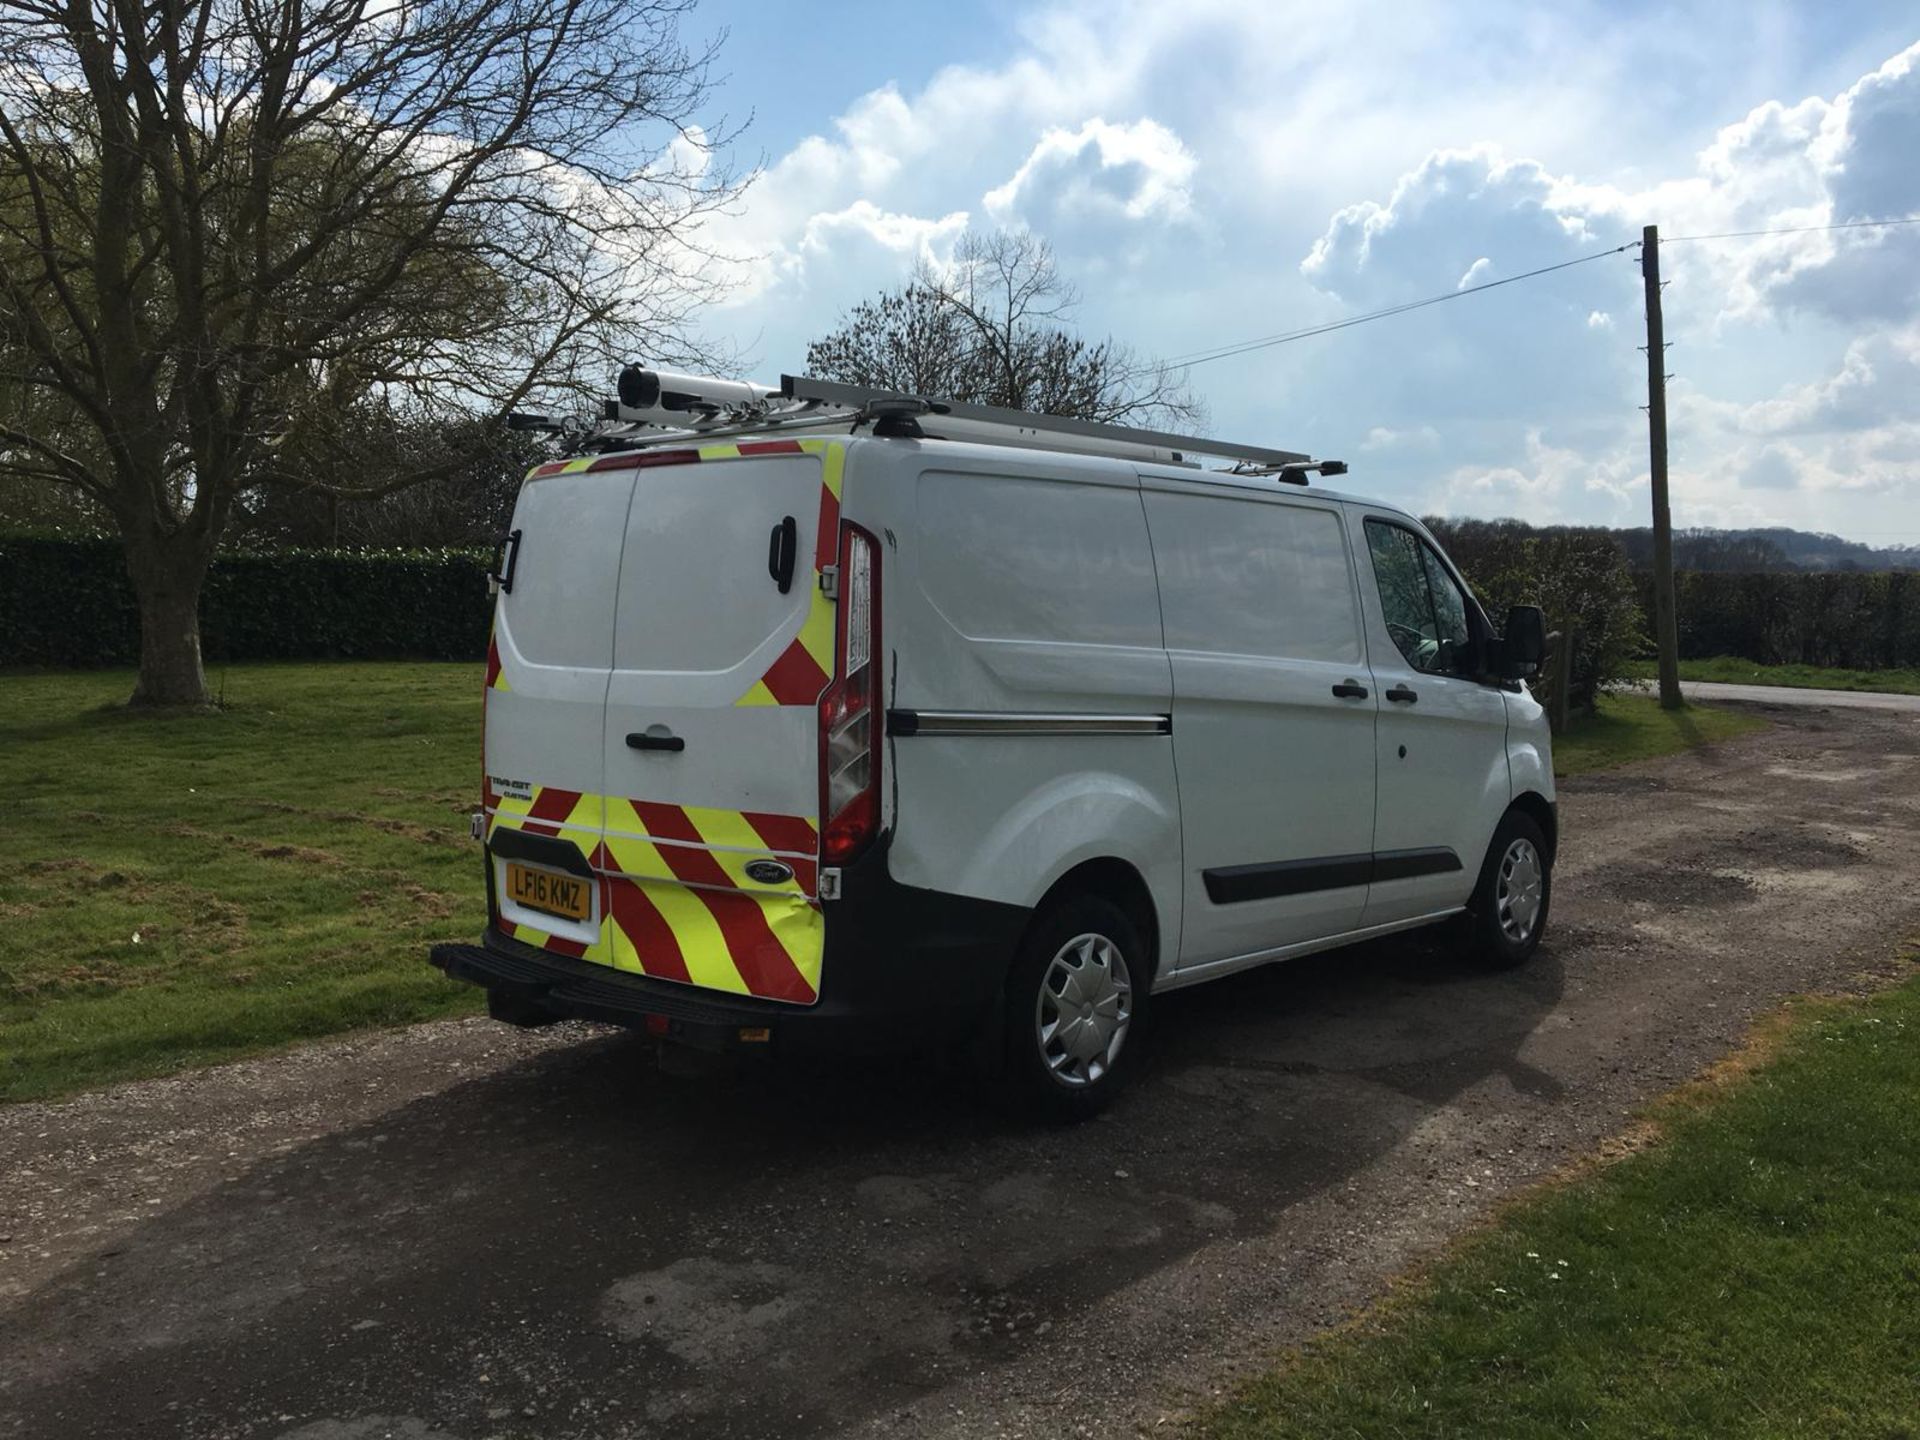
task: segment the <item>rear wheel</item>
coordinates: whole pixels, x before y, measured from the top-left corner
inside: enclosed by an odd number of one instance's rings
[[[1522,811],[1508,811],[1492,838],[1470,906],[1467,929],[1468,945],[1475,957],[1492,968],[1510,968],[1524,963],[1537,948],[1547,922],[1551,898],[1551,861],[1546,839],[1538,824]]]
[[[1102,897],[1078,894],[1050,905],[1033,923],[1008,976],[1004,1020],[1009,1096],[1022,1111],[1038,1111],[1053,1119],[1078,1120],[1094,1114],[1109,1102],[1136,1064],[1148,979],[1145,942],[1122,910]]]

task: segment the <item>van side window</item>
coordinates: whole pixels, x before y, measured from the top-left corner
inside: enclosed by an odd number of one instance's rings
[[[1387,522],[1369,519],[1365,528],[1388,633],[1408,663],[1424,673],[1447,673],[1456,670],[1470,638],[1464,597],[1437,555],[1414,532]]]
[[[1353,664],[1363,655],[1360,619],[1345,531],[1335,511],[1303,505],[1158,491],[1146,495],[1158,573],[1166,645],[1168,650]]]

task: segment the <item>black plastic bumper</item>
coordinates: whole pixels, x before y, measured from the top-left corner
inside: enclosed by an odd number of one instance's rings
[[[825,903],[826,924],[820,997],[808,1007],[698,988],[547,952],[489,929],[479,944],[436,944],[429,958],[449,975],[558,1016],[640,1027],[705,1049],[739,1048],[843,1053],[917,1049],[965,1038],[995,1010],[1005,974],[1030,914],[1025,908],[899,885],[887,869],[887,836],[842,875],[842,898]],[[765,1030],[766,1041],[741,1036]]]

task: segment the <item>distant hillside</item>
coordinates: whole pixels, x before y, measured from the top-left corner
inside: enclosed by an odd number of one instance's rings
[[[1920,570],[1920,545],[1878,548],[1832,535],[1779,527],[1730,530],[1704,528],[1677,530],[1674,535],[1674,560],[1677,569],[1713,572],[1823,572]],[[1652,530],[1644,528],[1607,530],[1618,541],[1635,570],[1651,567]],[[1494,530],[1597,531],[1602,527],[1564,526],[1532,527],[1517,521],[1476,522],[1457,521],[1443,522],[1455,528],[1489,527]]]
[[[1700,529],[1676,531],[1674,541],[1676,567],[1706,571],[1727,570],[1879,571],[1920,568],[1920,546],[1878,548],[1830,534],[1803,531],[1782,527],[1734,530]],[[1651,565],[1651,529],[1641,528],[1615,531],[1635,568]]]

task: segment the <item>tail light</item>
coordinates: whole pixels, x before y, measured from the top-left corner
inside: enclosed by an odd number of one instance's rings
[[[880,667],[878,659],[880,612],[880,556],[873,537],[854,525],[844,524],[839,553],[840,589],[837,622],[835,676],[819,703],[821,765],[822,863],[841,865],[857,857],[872,841],[879,829],[880,735]]]

